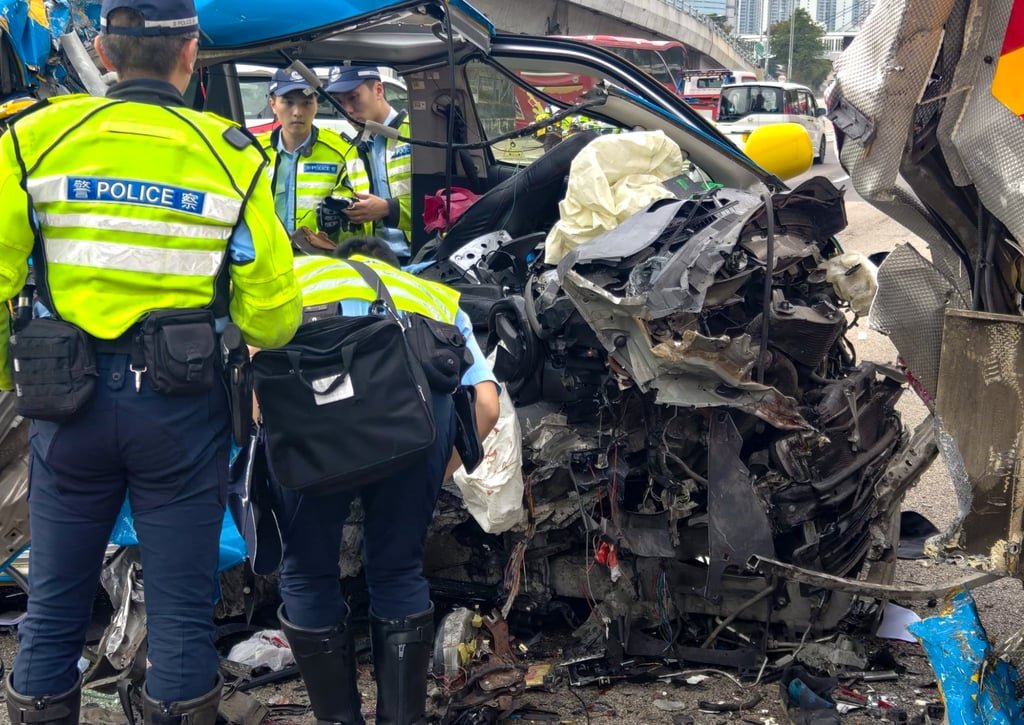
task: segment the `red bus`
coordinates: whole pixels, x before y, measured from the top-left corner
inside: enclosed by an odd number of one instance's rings
[[[644,39],[602,35],[556,36],[605,48],[635,65],[662,83],[668,89],[681,97],[687,58],[685,46],[677,41]],[[567,105],[575,104],[592,88],[596,79],[592,76],[584,74],[564,73],[519,72],[521,78],[553,98]],[[531,122],[544,112],[540,101],[522,89],[516,88],[517,105],[516,124],[519,128]]]
[[[556,36],[588,43],[609,50],[637,66],[662,83],[665,87],[678,95],[682,95],[682,78],[687,66],[687,53],[684,45],[678,41],[670,40],[655,40],[603,35],[586,35],[584,36]]]

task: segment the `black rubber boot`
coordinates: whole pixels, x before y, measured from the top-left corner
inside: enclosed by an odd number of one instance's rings
[[[12,724],[31,723],[35,725],[77,725],[79,720],[81,697],[81,680],[71,689],[64,693],[58,695],[38,697],[30,697],[19,694],[13,688],[13,673],[5,678],[7,706],[9,717]]]
[[[144,689],[143,700],[143,713],[145,725],[215,725],[217,720],[223,682],[219,676],[216,686],[206,694],[191,700],[179,702],[166,702],[154,700]]]
[[[432,656],[434,635],[433,604],[428,610],[401,619],[383,620],[371,614],[371,641],[377,690],[376,725],[412,725],[426,722],[425,716],[428,667]]]
[[[361,713],[360,698],[356,682],[356,665],[352,633],[346,619],[329,628],[304,628],[287,621],[283,604],[278,611],[279,622],[291,648],[308,693],[311,707],[320,724],[363,725],[364,721]]]

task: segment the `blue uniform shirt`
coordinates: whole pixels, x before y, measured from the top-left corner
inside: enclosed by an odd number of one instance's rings
[[[295,151],[287,151],[284,147],[283,133],[278,138],[277,150],[278,156],[275,172],[275,209],[278,217],[289,233],[295,232],[295,182],[297,163],[300,154],[310,142],[311,133]]]
[[[387,181],[388,177],[386,161],[387,149],[387,137],[377,134],[372,137],[370,147],[370,157],[372,168],[373,194],[384,199],[391,199],[389,186]],[[378,230],[378,235],[387,242],[390,247],[399,257],[404,258],[410,256],[411,248],[402,229],[383,227]],[[393,107],[385,121],[385,125],[389,124],[399,115]]]

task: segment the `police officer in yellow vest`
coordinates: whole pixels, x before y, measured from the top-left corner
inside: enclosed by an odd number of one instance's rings
[[[427,667],[433,648],[433,608],[422,569],[425,537],[444,478],[453,470],[454,416],[451,395],[434,394],[433,403],[437,434],[434,446],[415,464],[360,491],[364,518],[364,571],[370,597],[370,629],[377,689],[376,722],[382,725],[407,725],[424,721]],[[279,620],[293,650],[318,723],[363,724],[348,610],[340,586],[339,552],[343,527],[353,498],[352,493],[306,497],[292,490],[273,485],[274,503],[284,543],[284,556],[280,572],[282,603]],[[416,312],[460,327],[475,360],[463,376],[462,384],[475,389],[477,429],[482,440],[498,419],[498,390],[495,379],[474,339],[469,318],[458,308],[459,293],[443,285],[425,281],[380,261],[356,254],[351,258],[367,265],[380,277],[401,312]],[[377,294],[352,267],[341,260],[320,256],[296,256],[295,267],[307,307],[333,306],[335,314],[366,315]],[[382,257],[391,253],[385,245],[383,254],[364,245],[362,249]],[[345,240],[337,251],[353,240]]]
[[[357,202],[343,212],[349,220],[358,224],[371,223],[374,234],[384,239],[402,261],[411,255],[412,205],[412,148],[408,143],[376,133],[371,135],[359,155],[348,157],[349,177],[358,198]],[[346,66],[326,89],[343,107],[347,113],[360,122],[370,121],[393,128],[400,138],[410,138],[410,129],[406,111],[397,111],[387,101],[379,70],[373,66]]]
[[[231,432],[227,396],[220,378],[215,324],[230,317],[252,345],[271,346],[287,343],[301,320],[301,301],[288,240],[274,213],[263,155],[251,137],[229,121],[188,109],[182,97],[193,73],[198,49],[198,18],[192,0],[103,0],[96,51],[119,79],[104,98],[75,95],[50,98],[16,120],[0,141],[0,295],[10,299],[25,283],[31,253],[39,292],[52,317],[17,326],[11,345],[19,406],[36,405],[31,435],[31,562],[28,613],[19,630],[20,648],[5,687],[11,722],[78,723],[81,681],[78,666],[109,536],[126,494],[130,498],[145,574],[149,666],[143,698],[146,723],[214,724],[220,692],[213,612],[219,538],[224,511]],[[0,366],[0,388],[12,389],[11,371]],[[56,409],[72,398],[78,410]],[[58,383],[63,394],[46,393]]]
[[[343,227],[352,228],[340,211],[356,199],[349,177],[348,164],[359,156],[356,149],[335,132],[314,126],[318,105],[314,89],[299,73],[282,68],[275,73],[269,87],[269,102],[280,126],[259,136],[260,143],[271,162],[268,170],[272,183],[277,214],[289,234],[304,227],[336,239]]]

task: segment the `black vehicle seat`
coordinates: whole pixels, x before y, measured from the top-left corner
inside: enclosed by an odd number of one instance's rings
[[[436,258],[443,261],[467,243],[483,235],[504,229],[513,239],[546,228],[558,218],[558,204],[563,195],[563,186],[573,158],[591,141],[600,135],[594,131],[585,131],[570,136],[528,166],[491,189],[473,204],[455,223],[438,247]]]

